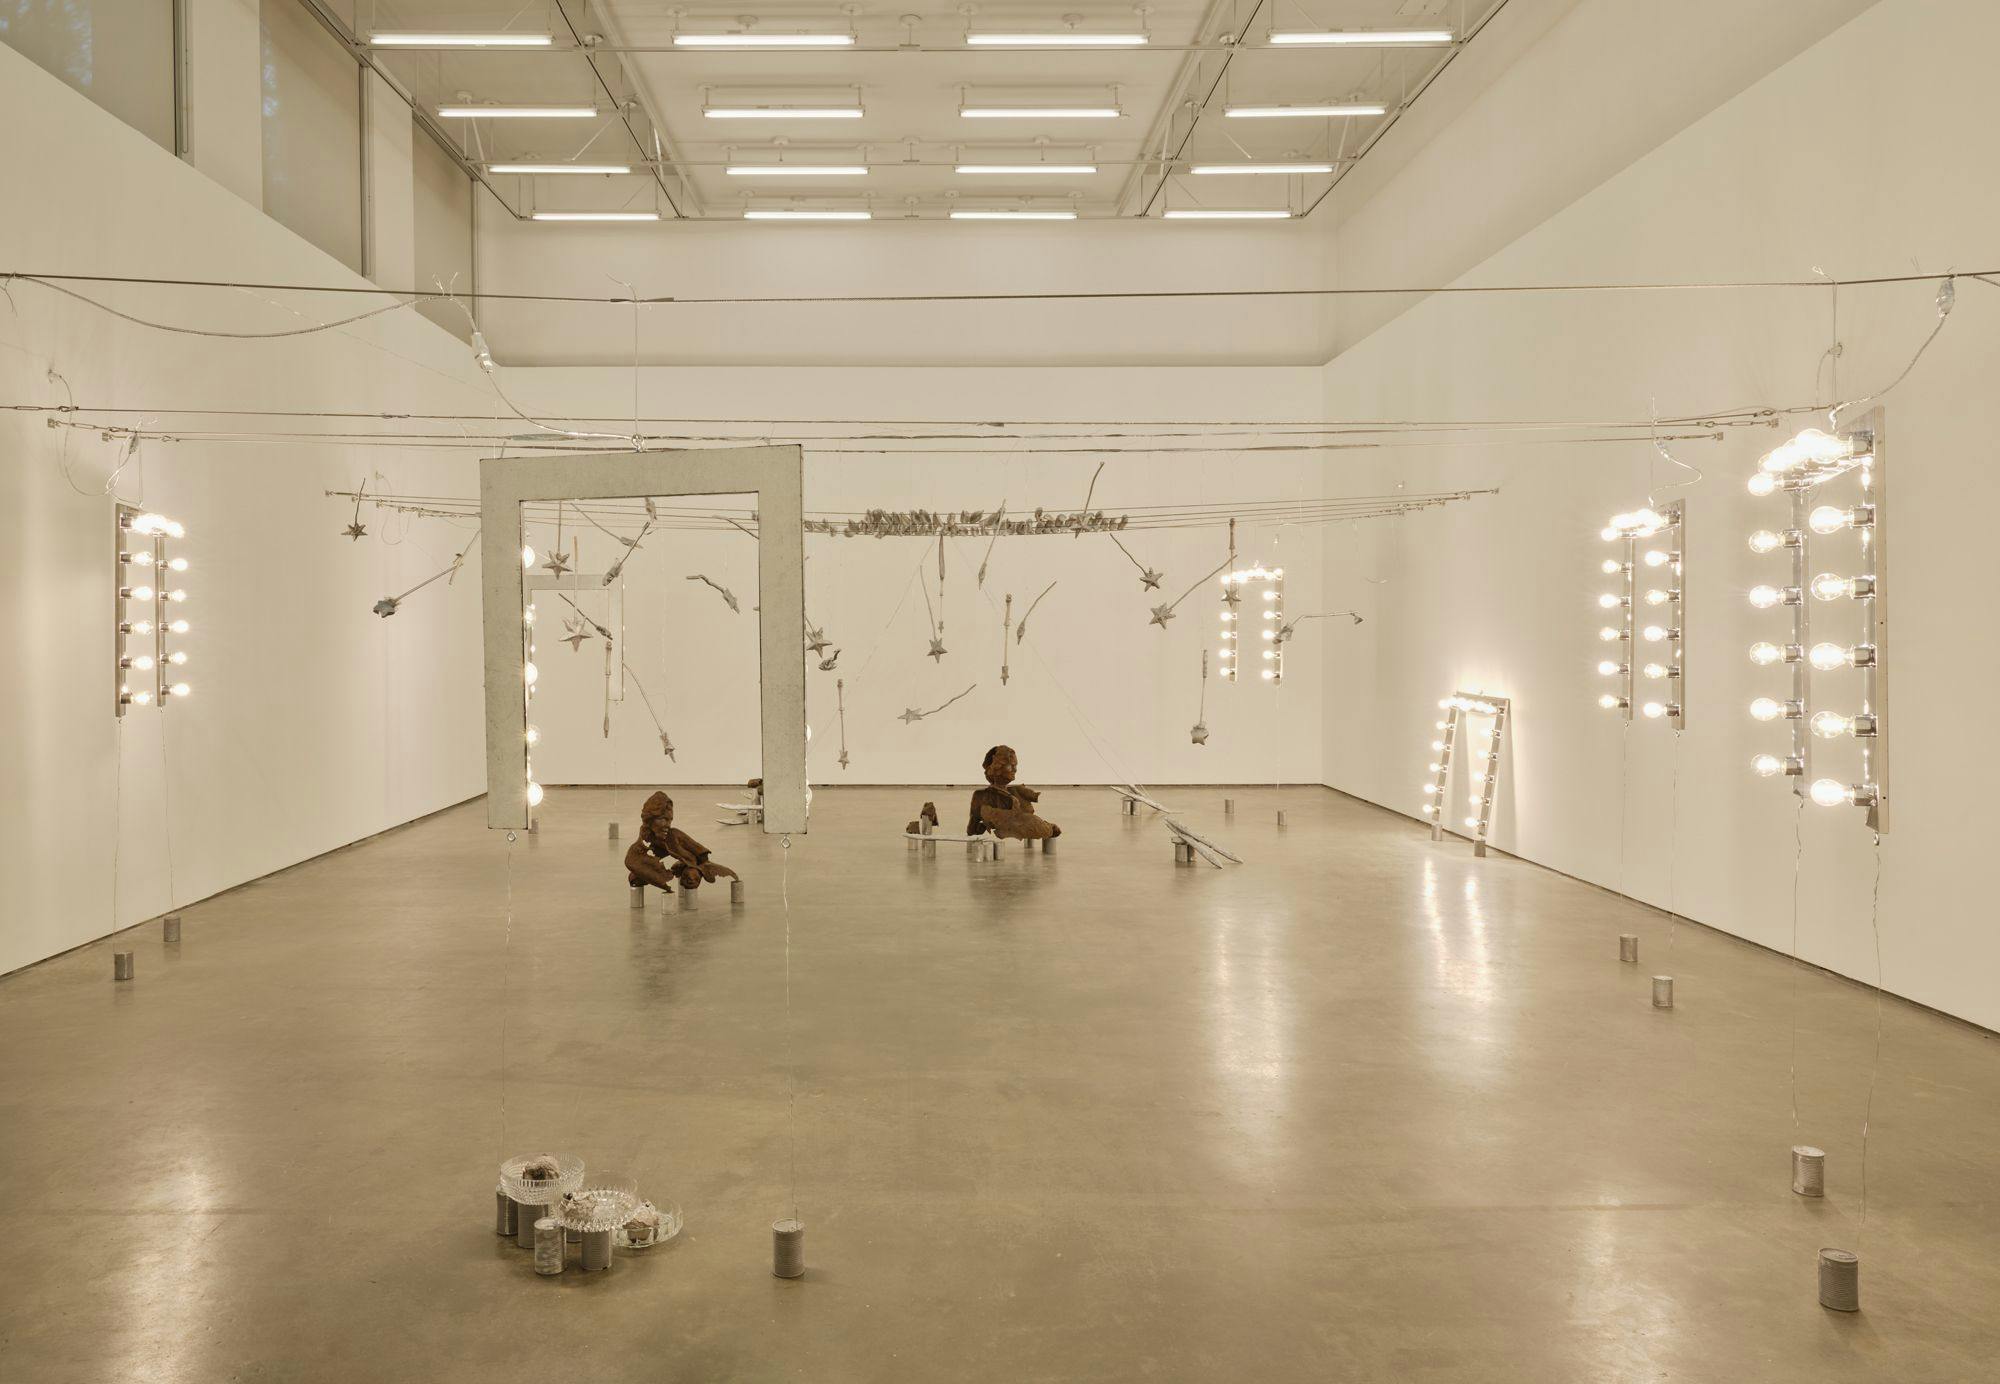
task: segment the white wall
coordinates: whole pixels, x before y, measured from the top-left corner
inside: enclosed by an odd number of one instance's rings
[[[1382,469],[1413,486],[1498,484],[1500,496],[1343,545],[1328,579],[1381,578],[1382,619],[1365,629],[1366,657],[1329,659],[1325,775],[1331,785],[1416,815],[1437,697],[1457,685],[1513,696],[1515,711],[1494,838],[1499,847],[1782,950],[1792,945],[1795,798],[1747,765],[1781,738],[1744,711],[1780,679],[1747,663],[1745,648],[1775,628],[1743,595],[1774,570],[1743,543],[1751,528],[1779,525],[1778,502],[1752,500],[1743,483],[1776,434],[1759,431],[1677,450],[1707,478],[1678,490],[1690,509],[1689,722],[1684,735],[1596,710],[1600,526],[1679,474],[1642,442],[1620,446],[1482,445],[1411,455]],[[1985,68],[2000,34],[2000,11],[1976,0],[1884,0],[1481,263],[1465,283],[1802,278],[1990,265],[2000,189],[1987,174],[2000,154],[2000,98]],[[2000,413],[1990,382],[2000,361],[2000,290],[1963,279],[1956,312],[1918,368],[1889,397],[1893,645],[1888,737],[1896,804],[1881,863],[1881,980],[1890,990],[1989,1026],[2000,1025],[1985,857],[1996,808],[1971,737],[2000,669],[1981,599],[1992,583],[1979,517],[2000,498],[1988,456]],[[1825,399],[1830,294],[1786,290],[1431,298],[1338,357],[1325,372],[1329,416],[1628,419]],[[1804,808],[1798,946],[1805,959],[1872,982],[1877,976],[1870,906],[1876,860],[1860,812]],[[1841,292],[1839,396],[1865,394],[1890,382],[1935,322],[1929,284]],[[1604,11],[1650,8],[1602,0],[1566,22],[1601,23]],[[1401,212],[1416,219],[1432,195],[1424,182]]]
[[[975,580],[987,543],[960,539],[946,546],[945,659],[929,660],[926,607],[910,576],[921,564],[936,600],[936,542],[808,536],[807,611],[843,651],[837,674],[808,669],[815,782],[914,783],[977,781],[979,757],[995,741],[1016,746],[1027,782],[1318,782],[1320,639],[1339,635],[1322,622],[1307,625],[1284,687],[1208,684],[1209,744],[1196,748],[1188,735],[1199,711],[1201,649],[1215,646],[1220,586],[1210,582],[1188,599],[1165,629],[1149,624],[1149,607],[1178,597],[1226,556],[1226,531],[1211,529],[1127,533],[1132,553],[1166,573],[1160,592],[1143,590],[1137,572],[1104,536],[1001,539],[982,595]],[[679,756],[667,765],[638,697],[613,710],[610,739],[604,739],[602,646],[575,652],[559,643],[551,614],[539,625],[536,774],[548,782],[733,781],[756,773],[755,548],[750,538],[732,533],[651,539],[628,569],[632,661],[663,714]],[[1291,420],[1312,418],[1321,384],[1318,369],[770,369],[643,370],[640,406],[648,416],[772,418]],[[808,511],[891,509],[1077,508],[1101,456],[991,457],[925,452],[887,459],[807,450]],[[1168,455],[1109,458],[1092,503],[1107,509],[1317,494],[1321,462],[1306,453],[1232,465]],[[631,373],[605,369],[508,369],[506,387],[529,413],[616,416],[632,411]],[[1270,523],[1239,530],[1241,554],[1284,564],[1300,613],[1317,598],[1320,529]],[[1010,682],[999,684],[1003,596],[1013,592],[1017,617],[1049,581],[1057,582],[1012,653]],[[908,706],[929,709],[976,682],[979,690],[934,720],[908,725],[896,719]],[[848,771],[837,768],[836,677],[846,678]],[[715,593],[684,578],[705,571],[739,595],[744,613],[733,617]],[[584,529],[584,564],[601,572],[611,540]],[[537,530],[534,545],[547,548],[553,531]]]
[[[113,501],[105,486],[124,449],[89,432],[50,431],[39,415],[0,413],[1,582],[16,672],[0,683],[9,735],[0,740],[0,972],[471,796],[481,790],[477,573],[429,591],[389,622],[368,613],[371,604],[443,566],[464,535],[427,528],[392,546],[377,522],[360,545],[337,536],[346,516],[320,493],[379,473],[378,487],[462,492],[474,485],[471,462],[374,448],[149,442],[109,489],[185,523],[194,698],[168,710],[113,717]],[[360,284],[333,261],[8,49],[0,48],[0,173],[9,192],[0,223],[0,265],[17,270]],[[57,403],[68,396],[45,372],[58,370],[81,405],[141,409],[219,408],[445,410],[490,409],[491,395],[461,345],[410,312],[283,342],[230,341],[145,330],[19,281],[0,310],[0,399]],[[126,311],[223,330],[275,330],[360,310],[378,300],[193,292],[79,285]],[[202,418],[134,413],[117,419],[198,430]]]

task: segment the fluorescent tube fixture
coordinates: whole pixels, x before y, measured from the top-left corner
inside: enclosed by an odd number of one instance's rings
[[[370,44],[379,47],[432,48],[545,48],[553,45],[553,37],[546,33],[508,32],[474,33],[398,32],[377,32],[370,35]]]
[[[1230,118],[1327,118],[1380,116],[1387,113],[1386,105],[1362,102],[1288,105],[1249,105],[1225,107],[1224,114]]]
[[[630,165],[616,164],[531,163],[487,164],[487,172],[494,174],[539,175],[544,174],[593,174],[597,175],[628,174],[632,171]]]
[[[1149,41],[1149,35],[1136,33],[1117,33],[1044,32],[1040,33],[970,33],[965,40],[968,46],[1077,48],[1096,47],[1133,47],[1146,45]]]
[[[864,165],[754,164],[728,166],[725,170],[726,176],[865,176],[870,170]]]
[[[850,33],[763,33],[737,32],[733,33],[683,33],[674,35],[673,42],[676,47],[721,48],[812,48],[852,47],[856,37]]]
[[[1165,219],[1202,220],[1252,220],[1289,219],[1293,213],[1285,209],[1224,209],[1184,208],[1166,210],[1163,215]]]
[[[1116,107],[999,107],[965,106],[958,112],[963,119],[1111,119],[1121,117],[1122,111]]]
[[[756,106],[705,106],[703,114],[706,119],[861,119],[865,113],[861,106],[807,106],[760,105]]]
[[[744,219],[749,220],[780,221],[868,221],[872,219],[871,213],[863,210],[758,210],[745,210]]]
[[[660,215],[657,211],[537,211],[531,215],[534,221],[556,222],[649,222],[661,220]]]
[[[1269,34],[1269,42],[1274,45],[1305,46],[1401,47],[1408,46],[1437,46],[1453,43],[1453,35],[1450,30],[1382,30],[1274,31]]]
[[[1334,164],[1300,162],[1296,163],[1264,163],[1200,164],[1191,166],[1189,173],[1197,175],[1242,174],[1323,174],[1333,172]]]
[[[439,118],[479,119],[484,118],[595,118],[600,112],[592,105],[446,105],[436,108]]]
[[[1095,164],[1061,164],[1031,163],[1027,164],[965,164],[956,166],[955,172],[962,175],[1005,175],[1026,176],[1049,175],[1091,175],[1099,171]]]
[[[1021,220],[1044,221],[1071,221],[1078,218],[1074,211],[1059,210],[1039,211],[1017,210],[955,210],[949,213],[949,220]]]

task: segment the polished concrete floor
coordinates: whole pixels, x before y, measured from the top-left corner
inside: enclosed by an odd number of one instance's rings
[[[628,842],[643,790],[552,792],[539,834],[507,843],[474,803],[186,909],[180,946],[134,929],[137,980],[114,985],[109,942],[0,980],[0,1159],[13,1185],[0,1260],[0,1379],[67,1381],[913,1380],[1988,1381],[2000,1373],[2000,1050],[1990,1036],[1891,1000],[1886,1008],[1862,1222],[1860,1136],[1876,1030],[1872,994],[1547,872],[1429,837],[1412,823],[1321,790],[1232,790],[1164,792],[1249,863],[1226,871],[1175,866],[1164,829],[1099,790],[1049,790],[1043,808],[1066,828],[1057,853],[974,863],[949,844],[923,860],[897,834],[927,795],[952,825],[963,791],[823,789],[810,835],[792,843],[706,824],[714,792],[678,789],[682,820],[748,878],[746,906],[704,890],[697,910],[633,913],[605,823],[614,810]],[[597,1274],[544,1279],[491,1227],[495,1165],[507,1153],[569,1149],[686,1208],[683,1238]],[[1815,1251],[1824,1244],[1860,1251],[1864,1312],[1837,1316],[1815,1304]],[[809,1226],[804,1280],[770,1277],[769,1223],[795,1206]],[[1829,1196],[1815,1203],[1789,1192],[1789,1147],[1827,1148]],[[1679,1007],[1651,1009],[1649,976],[1671,970]],[[1617,962],[1619,932],[1641,933],[1643,966]]]

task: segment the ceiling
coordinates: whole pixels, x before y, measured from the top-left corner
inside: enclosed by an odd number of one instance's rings
[[[1062,212],[1084,219],[1143,218],[1200,210],[1306,214],[1455,52],[1453,45],[1274,48],[1271,31],[1437,29],[1472,36],[1505,0],[1159,0],[1146,4],[990,0],[977,6],[925,0],[837,5],[762,0],[727,10],[674,0],[532,0],[524,7],[486,0],[311,0],[343,28],[515,216],[573,211],[658,213],[663,219],[740,220],[747,211],[867,211],[873,219],[943,219],[955,212]],[[370,47],[369,36],[387,30],[445,35],[497,31],[552,34],[552,46],[537,50]],[[753,34],[851,34],[852,46],[806,50],[677,47],[676,36],[745,30]],[[967,33],[1087,35],[1136,32],[1149,39],[1140,47],[973,48]],[[587,104],[598,113],[587,119],[445,118],[436,111],[449,104]],[[1225,118],[1225,106],[1380,103],[1382,116]],[[711,118],[709,109],[780,105],[862,109],[851,119]],[[1115,117],[967,119],[966,106],[1115,108]],[[489,165],[523,162],[626,164],[629,174],[495,174]],[[1334,172],[1191,174],[1192,165],[1278,161],[1329,163]],[[729,174],[730,166],[865,167],[863,175]],[[967,174],[960,165],[1046,163],[1095,172]]]

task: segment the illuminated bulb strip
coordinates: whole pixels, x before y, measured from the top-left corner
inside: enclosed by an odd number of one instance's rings
[[[1380,116],[1388,113],[1385,105],[1370,103],[1333,103],[1323,104],[1244,106],[1225,106],[1224,115],[1229,118],[1331,118]]]
[[[1291,219],[1293,213],[1288,209],[1228,209],[1183,208],[1165,210],[1163,219],[1180,220],[1270,220]]]

